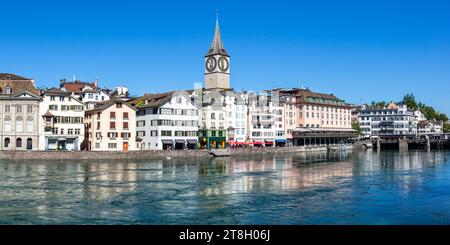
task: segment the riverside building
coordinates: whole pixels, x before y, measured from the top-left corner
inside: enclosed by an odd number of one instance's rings
[[[40,120],[39,131],[39,150],[46,150],[75,151],[81,150],[81,143],[83,142],[85,134],[84,121],[85,104],[70,95],[72,94],[56,88],[52,88],[41,93],[42,99],[39,109]]]
[[[13,74],[5,73],[0,73],[0,150],[38,150],[39,122],[39,102],[41,99],[38,92],[35,87],[34,80]]]
[[[285,135],[284,122],[284,105],[280,100],[278,91],[264,91],[256,93],[249,93],[248,98],[248,135],[250,142],[261,144],[267,146],[285,145],[287,140]]]
[[[352,138],[357,137],[357,132],[352,129],[351,116],[352,107],[344,101],[331,94],[316,93],[308,89],[299,89],[295,91],[296,101],[297,128],[293,131],[294,145],[305,146],[323,146],[340,144],[345,143]]]
[[[119,100],[110,100],[101,104],[97,104],[97,108],[85,111],[85,126],[87,143],[86,148],[92,151],[121,151],[125,152],[129,151],[133,151],[137,149],[136,138],[136,109],[129,104]]]
[[[228,110],[229,130],[228,131],[228,141],[242,142],[246,142],[248,140],[247,133],[247,112],[248,108],[247,103],[247,95],[241,91],[237,93],[229,93],[227,98],[228,98],[226,105]]]
[[[386,108],[364,107],[360,112],[360,125],[364,136],[400,136],[417,135],[418,121],[414,112],[408,109],[406,105],[391,103]]]
[[[198,132],[200,148],[205,149],[210,149],[225,148],[227,145],[227,134],[229,126],[228,114],[226,109],[226,91],[222,90],[205,90],[201,91],[196,91],[195,93],[202,93],[203,97],[199,96],[195,94],[195,100],[201,100],[201,109],[199,112],[199,132]]]
[[[182,149],[196,149],[198,142],[198,122],[199,112],[198,108],[191,100],[188,94],[184,91],[176,91],[160,94],[147,94],[140,98],[136,99],[132,102],[138,109],[136,119],[137,126],[136,127],[137,135],[141,141],[137,143],[138,149],[143,150]]]

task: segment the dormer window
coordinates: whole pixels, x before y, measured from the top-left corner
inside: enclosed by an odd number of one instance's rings
[[[8,85],[5,89],[5,93],[7,94],[11,94],[11,87],[9,86]]]

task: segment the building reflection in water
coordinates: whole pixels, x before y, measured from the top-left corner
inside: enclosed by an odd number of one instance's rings
[[[352,163],[348,160],[348,155],[344,153],[306,153],[290,154],[271,157],[246,157],[205,159],[199,163],[199,175],[204,177],[209,176],[227,176],[222,183],[216,186],[206,186],[203,195],[216,195],[257,192],[262,191],[271,192],[288,191],[303,188],[328,185],[336,182],[336,178],[348,178],[352,176]]]

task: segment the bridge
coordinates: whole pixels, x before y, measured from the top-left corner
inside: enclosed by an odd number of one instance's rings
[[[407,150],[410,148],[423,148],[427,149],[434,148],[450,148],[450,134],[415,134],[413,135],[380,135],[371,137],[371,141],[373,146],[378,149],[385,148],[397,148],[397,147],[401,150]]]

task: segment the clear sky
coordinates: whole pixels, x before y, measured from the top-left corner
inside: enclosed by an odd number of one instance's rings
[[[75,74],[77,79],[91,81],[98,77],[101,86],[127,85],[134,95],[177,89],[191,89],[194,81],[203,82],[204,56],[213,38],[216,10],[218,8],[223,41],[231,57],[231,84],[236,89],[257,90],[278,87],[308,87],[316,92],[333,93],[350,103],[361,103],[376,100],[399,100],[407,93],[414,93],[418,99],[450,115],[450,1],[347,1],[285,1],[204,0],[180,1],[169,0],[161,1],[78,1],[2,1],[0,8],[0,72],[10,72],[35,79],[38,86],[57,86],[60,78],[72,79]]]

